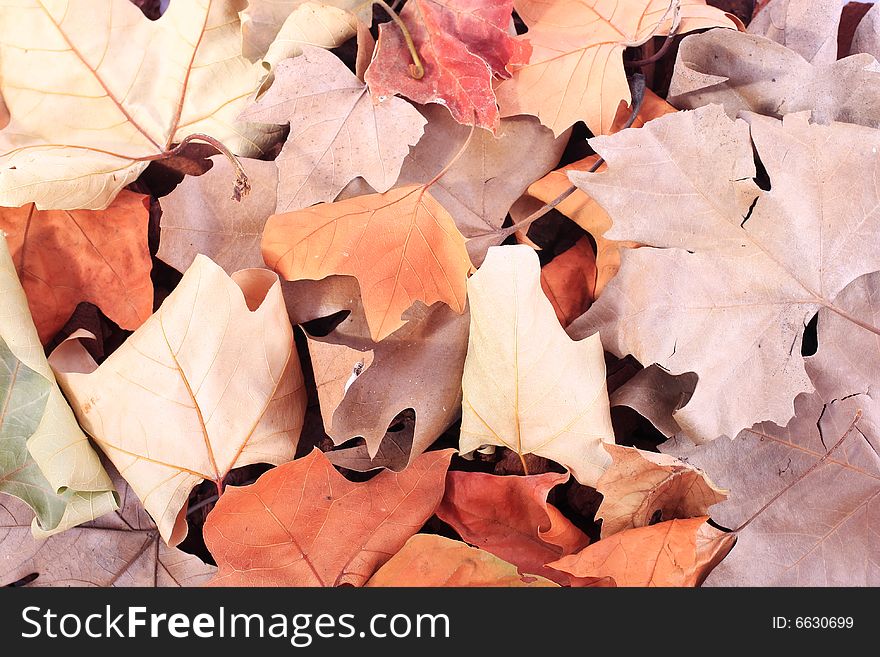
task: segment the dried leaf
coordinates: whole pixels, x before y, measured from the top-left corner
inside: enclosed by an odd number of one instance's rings
[[[433,513],[443,495],[444,477],[453,451],[447,450],[423,455],[401,474],[384,471],[366,483],[356,484],[343,478],[319,451],[315,450],[307,456],[268,471],[255,484],[239,488],[233,486],[222,496],[209,516],[204,529],[206,543],[219,566],[218,575],[210,584],[221,586],[310,586],[363,585],[383,563],[396,553]]]
[[[320,279],[332,274],[352,275],[358,279],[367,320],[373,340],[380,341],[405,324],[402,315],[416,299],[429,305],[441,300],[458,313],[464,312],[466,293],[466,278],[472,267],[465,248],[465,242],[448,213],[434,198],[425,186],[410,185],[381,194],[367,195],[270,217],[263,236],[262,249],[266,264],[288,280]],[[367,230],[375,238],[364,240]]]
[[[841,0],[771,0],[753,19],[748,27],[748,33],[764,36],[794,51],[813,64],[829,64],[837,61],[838,35],[842,5]]]
[[[50,384],[44,409],[34,430],[22,427],[27,436],[27,449],[25,454],[4,435],[4,447],[0,454],[0,476],[10,487],[5,490],[10,493],[12,476],[20,477],[29,486],[37,484],[42,490],[33,489],[25,496],[28,503],[34,505],[37,516],[32,525],[34,536],[44,537],[113,511],[118,507],[111,481],[85,436],[78,426],[71,410],[56,383],[44,353],[28,309],[27,300],[20,284],[4,236],[0,231],[0,298],[3,302],[0,318],[0,338],[9,352],[3,362],[40,376]]]
[[[253,463],[280,463],[293,459],[306,405],[303,380],[277,276],[265,270],[243,270],[230,278],[208,258],[199,256],[157,312],[99,367],[79,342],[82,332],[75,333],[51,355],[51,363],[81,423],[123,475],[155,521],[167,544],[176,545],[187,535],[185,517],[190,490],[203,480],[215,481],[219,491],[230,469]]]
[[[275,71],[275,82],[266,94],[243,113],[242,118],[265,123],[290,124],[290,135],[276,161],[279,174],[277,212],[293,211],[321,202],[331,202],[351,180],[361,175],[376,191],[385,192],[396,182],[403,160],[422,135],[426,121],[415,108],[402,99],[390,98],[375,105],[370,98],[366,87],[333,53],[311,46],[303,46],[301,56],[281,63]]]
[[[298,6],[286,17],[275,35],[268,41],[268,45],[264,51],[259,51],[272,29],[259,29],[259,43],[249,44],[249,38],[256,35],[247,28],[247,23],[242,23],[243,53],[250,59],[248,52],[259,56],[252,59],[261,57],[264,68],[275,69],[277,64],[284,59],[299,56],[306,47],[329,49],[339,47],[356,34],[357,24],[356,18],[345,10],[323,3],[304,2]],[[267,86],[264,80],[262,87]]]
[[[366,587],[554,587],[554,583],[544,578],[518,574],[516,567],[487,552],[441,536],[417,534],[409,539],[403,547],[370,578]]]
[[[698,382],[698,378],[695,373],[689,372],[675,376],[655,364],[638,372],[612,393],[610,397],[611,406],[628,406],[650,421],[658,431],[667,437],[671,437],[683,431],[673,417],[674,413],[684,406],[691,398]]]
[[[654,525],[626,530],[592,544],[577,554],[564,557],[549,566],[578,578],[611,577],[617,586],[634,587],[640,586],[663,587],[699,586],[716,565],[727,555],[736,540],[734,536],[714,528],[706,523],[706,516],[685,520],[672,520]]]
[[[505,446],[521,455],[531,453],[551,459],[570,469],[577,480],[586,485],[594,485],[610,461],[601,444],[614,441],[605,382],[605,368],[602,344],[596,334],[576,343],[566,335],[541,289],[538,257],[530,247],[517,245],[491,248],[483,265],[468,283],[471,312],[470,334],[463,379],[463,414],[460,445],[461,453],[468,453],[485,445]]]
[[[689,437],[700,443],[724,435],[733,436],[758,421],[786,422],[793,414],[792,401],[799,392],[812,390],[799,349],[805,325],[820,307],[836,308],[834,298],[848,283],[864,273],[880,269],[880,255],[873,247],[877,234],[876,223],[868,219],[878,202],[876,188],[857,182],[879,165],[875,151],[880,145],[880,137],[875,130],[849,124],[810,125],[804,115],[790,115],[783,121],[751,115],[749,124],[729,120],[717,105],[675,114],[650,122],[646,127],[595,140],[593,144],[609,162],[608,172],[591,175],[571,173],[571,178],[609,211],[615,223],[608,237],[637,241],[653,247],[624,251],[621,270],[586,314],[568,328],[575,338],[599,330],[606,348],[617,355],[632,354],[643,364],[658,363],[674,375],[693,370],[700,378],[692,399],[673,416]],[[772,188],[765,192],[755,185],[752,142],[768,173]],[[733,392],[746,380],[751,394]],[[833,144],[838,156],[828,156],[829,144]],[[664,281],[659,292],[654,281]]]
[[[604,498],[596,516],[603,519],[602,538],[629,529],[646,526],[673,519],[684,519],[708,515],[709,507],[726,499],[726,492],[716,487],[706,475],[690,465],[668,455],[642,451],[634,448],[608,444],[604,447],[612,457],[613,463],[595,486]]]
[[[400,27],[390,23],[381,25],[375,56],[364,77],[374,97],[381,98],[398,93],[420,104],[437,103],[444,105],[458,123],[476,125],[496,132],[499,126],[499,115],[492,86],[493,77],[508,77],[510,67],[524,65],[528,60],[531,49],[527,42],[515,38],[508,32],[514,0],[413,0],[406,4],[399,17],[407,27],[422,61],[424,72],[422,77],[414,78],[411,68],[413,62]]]
[[[553,473],[525,476],[498,476],[482,473],[451,472],[447,475],[445,495],[436,513],[439,518],[451,526],[466,541],[514,565],[524,574],[541,575],[560,584],[569,584],[569,578],[557,571],[545,567],[545,564],[581,550],[589,544],[589,538],[562,515],[559,510],[547,502],[547,496],[552,488],[567,481],[570,475]]]
[[[584,121],[594,134],[607,134],[611,129],[621,102],[631,103],[631,95],[623,65],[623,52],[627,47],[639,45],[654,36],[667,34],[671,26],[674,6],[679,5],[681,21],[677,33],[718,26],[733,28],[742,27],[737,18],[705,5],[704,0],[681,0],[677,4],[664,0],[616,0],[612,2],[588,0],[515,0],[515,9],[530,30],[519,38],[532,44],[532,55],[527,65],[514,67],[514,76],[496,87],[502,115],[530,114],[536,116],[558,136],[577,121]]]
[[[41,341],[45,344],[63,327],[79,303],[89,302],[99,306],[106,316],[124,329],[135,330],[153,311],[153,287],[150,278],[151,264],[147,239],[149,200],[144,196],[123,190],[105,211],[41,211],[30,204],[20,208],[0,208],[0,230],[7,232],[7,241]]]
[[[0,159],[0,205],[17,207],[34,201],[39,209],[105,209],[123,187],[134,180],[152,159],[168,152],[170,145],[196,133],[207,133],[240,156],[256,154],[277,135],[279,128],[238,123],[235,119],[265,71],[241,57],[238,12],[245,4],[240,0],[196,0],[172,3],[160,19],[152,22],[127,0],[110,0],[97,6],[87,0],[48,4],[39,0],[14,0],[0,7],[0,88],[12,119],[0,136],[6,143],[6,152]]]
[[[595,254],[588,238],[582,236],[575,245],[558,256],[541,269],[541,286],[552,305],[560,324],[565,327],[588,310],[597,295],[595,291],[597,271]]]
[[[876,58],[880,58],[880,9],[875,5],[870,7],[856,28],[851,45],[850,54],[865,53],[870,54]]]

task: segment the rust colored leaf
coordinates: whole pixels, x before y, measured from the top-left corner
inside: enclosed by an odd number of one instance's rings
[[[149,204],[147,197],[123,190],[106,210],[37,210],[33,204],[17,208],[0,208],[0,230],[7,232],[7,241],[41,341],[45,344],[62,328],[80,301],[93,303],[122,328],[134,331],[152,314],[153,288],[150,277],[151,263],[147,239]]]
[[[706,516],[683,520],[673,520],[649,526],[626,530],[592,544],[577,554],[564,557],[548,565],[577,578],[612,578],[617,586],[634,587],[666,587],[699,586],[716,565],[728,554],[735,541],[735,535],[717,530],[706,523]]]
[[[410,0],[399,16],[410,32],[424,67],[424,74],[419,80],[413,77],[410,67],[412,60],[400,28],[391,23],[381,25],[375,58],[364,76],[375,98],[399,93],[419,103],[437,103],[445,105],[458,123],[497,130],[500,118],[492,86],[493,77],[509,77],[508,67],[523,65],[528,61],[531,49],[526,41],[514,38],[508,31],[514,0]]]
[[[565,327],[589,309],[596,295],[595,291],[597,271],[596,256],[588,238],[582,237],[575,245],[555,258],[541,270],[541,286],[551,303],[561,324]]]
[[[308,586],[363,585],[383,563],[400,550],[434,512],[443,495],[444,479],[453,450],[433,452],[423,455],[401,474],[384,471],[366,483],[352,483],[339,474],[320,451],[315,450],[307,456],[270,470],[250,486],[229,488],[209,515],[204,528],[205,541],[220,569],[211,584],[217,586]]]
[[[410,538],[401,550],[379,569],[365,585],[369,587],[554,587],[554,583],[544,578],[519,574],[515,566],[502,560],[490,553],[441,536],[419,534]]]
[[[364,309],[372,338],[376,341],[383,339],[405,324],[402,315],[417,299],[429,305],[441,300],[458,313],[464,312],[468,274],[472,268],[463,237],[447,211],[432,197],[426,186],[409,185],[381,194],[366,195],[270,217],[266,225],[262,243],[263,254],[267,265],[289,280],[320,279],[332,274],[353,275],[359,280]]]
[[[558,571],[546,568],[545,564],[581,550],[589,544],[589,538],[562,515],[559,510],[547,502],[548,493],[554,487],[569,480],[569,474],[550,473],[526,476],[498,476],[482,473],[450,472],[447,476],[445,495],[436,513],[439,518],[451,526],[467,542],[491,553],[515,565],[521,573],[541,575],[562,584],[569,584],[569,578]]]

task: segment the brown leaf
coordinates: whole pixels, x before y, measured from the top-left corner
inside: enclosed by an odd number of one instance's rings
[[[276,212],[287,212],[307,207],[319,202],[331,202],[349,182],[360,175],[378,192],[388,191],[397,180],[404,158],[421,137],[426,120],[405,100],[392,97],[374,104],[365,85],[332,53],[320,48],[304,45],[300,57],[283,61],[275,68],[275,81],[265,94],[242,114],[244,120],[266,123],[290,125],[290,133],[276,161],[279,179]]]
[[[81,424],[125,477],[156,522],[164,540],[174,546],[187,535],[185,516],[189,492],[203,480],[214,481],[219,490],[230,469],[253,463],[281,463],[294,457],[306,403],[303,379],[277,276],[265,270],[243,270],[231,278],[206,257],[199,256],[157,312],[99,367],[76,339],[85,335],[79,331],[54,351],[49,360]]]
[[[219,566],[218,576],[210,583],[216,586],[310,586],[363,585],[383,563],[396,553],[433,513],[442,498],[445,475],[453,450],[426,453],[400,474],[384,471],[366,483],[351,483],[338,474],[320,451],[315,450],[305,457],[270,470],[250,486],[229,488],[209,515],[204,528],[205,541]]]
[[[113,321],[124,329],[133,330],[142,324],[153,311],[153,287],[150,278],[151,264],[147,239],[149,205],[147,197],[123,190],[107,209],[99,211],[37,210],[33,204],[17,208],[0,208],[0,230],[5,231],[15,268],[27,296],[30,309],[41,340],[45,344],[63,327],[78,304],[85,301],[95,304]]]
[[[837,41],[842,5],[840,0],[825,1],[807,0],[770,0],[754,18],[748,26],[748,33],[764,36],[794,51],[813,64],[828,64],[836,61],[838,48]]]
[[[586,312],[595,298],[596,276],[596,256],[588,238],[582,236],[575,245],[558,256],[541,269],[541,286],[553,306],[560,324],[564,327]]]
[[[447,475],[445,495],[435,514],[450,526],[467,542],[491,553],[515,565],[521,573],[540,575],[562,584],[569,584],[569,578],[544,565],[563,556],[577,552],[589,544],[589,538],[562,515],[560,511],[546,501],[551,488],[568,481],[570,475],[553,473],[525,476],[497,476],[481,473],[451,472]]]
[[[721,104],[732,119],[744,111],[753,111],[764,115],[778,117],[801,111],[811,111],[813,122],[826,124],[835,121],[854,123],[876,127],[880,126],[880,110],[872,99],[880,92],[880,73],[875,59],[865,54],[823,64],[811,64],[795,52],[764,37],[721,30],[712,30],[703,34],[687,36],[681,43],[669,92],[669,101],[681,109],[692,109],[713,103]]]
[[[674,413],[687,404],[693,394],[698,382],[698,376],[691,371],[676,376],[669,373],[658,365],[651,365],[638,372],[612,393],[610,397],[611,406],[628,406],[650,421],[659,432],[670,438],[683,430],[674,418]]]
[[[113,481],[121,499],[120,510],[43,540],[33,538],[30,529],[32,513],[25,504],[10,496],[0,497],[0,586],[7,586],[33,574],[39,575],[27,586],[107,587],[111,586],[140,587],[198,586],[207,581],[217,569],[204,563],[197,557],[165,545],[149,515],[144,511],[135,495],[118,474],[113,471]]]
[[[549,565],[576,578],[612,578],[617,586],[684,587],[699,586],[716,565],[727,555],[736,540],[734,536],[714,528],[706,522],[706,516],[684,520],[672,520],[654,525],[626,530],[592,544],[577,554],[564,557]]]
[[[708,477],[694,467],[668,455],[642,451],[634,448],[608,444],[604,446],[614,461],[595,486],[604,497],[596,516],[603,519],[602,530],[603,538],[631,528],[642,527],[673,519],[685,519],[707,515],[709,507],[726,499],[726,492],[716,487]]]
[[[418,534],[409,539],[402,549],[398,552],[375,573],[366,584],[367,587],[552,587],[557,585],[545,578],[518,574],[516,567],[487,552],[441,536]]]

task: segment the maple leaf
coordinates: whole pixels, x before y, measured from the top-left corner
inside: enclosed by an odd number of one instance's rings
[[[751,111],[768,116],[782,117],[786,114],[810,110],[815,123],[838,121],[880,127],[880,110],[872,100],[880,90],[880,77],[875,59],[868,55],[859,55],[823,64],[812,64],[795,52],[761,36],[712,29],[704,34],[687,36],[681,44],[670,86],[669,101],[681,109],[692,109],[713,103],[720,103],[731,118],[736,118],[742,111]]]
[[[0,499],[0,586],[7,586],[32,575],[38,575],[25,586],[110,587],[148,587],[197,586],[209,580],[217,568],[204,563],[197,557],[167,546],[161,541],[158,531],[122,478],[115,474],[113,479],[121,499],[121,505],[118,511],[45,540],[37,540],[30,535],[27,508],[16,500],[8,498]]]
[[[193,134],[206,133],[240,156],[258,154],[281,130],[277,127],[242,124],[234,120],[266,71],[240,56],[239,10],[245,6],[241,0],[196,0],[172,3],[160,19],[151,22],[128,0],[108,0],[97,7],[87,0],[51,4],[41,0],[14,0],[0,7],[0,89],[12,119],[0,135],[6,152],[0,157],[0,204],[15,207],[33,202],[41,209],[104,209],[124,186],[133,181],[152,160],[168,155],[171,145]]]
[[[290,124],[291,131],[276,161],[279,176],[277,212],[293,211],[321,202],[331,202],[351,179],[361,175],[376,191],[385,192],[396,182],[404,158],[421,137],[426,120],[407,102],[398,98],[389,98],[378,104],[373,103],[364,84],[333,54],[319,48],[303,45],[301,56],[280,63],[275,71],[275,81],[268,92],[242,114],[243,119],[265,123]]]
[[[753,18],[748,27],[748,33],[764,36],[794,51],[813,64],[829,64],[837,61],[838,43],[838,36],[841,14],[841,3],[836,1],[828,2],[817,2],[813,0],[772,0]]]
[[[399,413],[411,407],[416,415],[414,430],[405,453],[393,450],[394,462],[383,460],[372,463],[370,468],[385,464],[398,471],[421,454],[459,417],[461,400],[461,381],[467,346],[469,315],[457,313],[444,304],[429,308],[415,308],[406,315],[407,323],[388,337],[377,343],[349,334],[346,326],[322,339],[327,341],[310,340],[310,350],[326,432],[338,446],[355,437],[364,437],[366,457],[374,461],[387,438],[388,428]],[[396,443],[388,446],[403,448],[402,444]]]
[[[0,230],[7,232],[7,241],[41,340],[45,344],[62,328],[78,304],[85,301],[95,304],[113,321],[123,329],[134,330],[152,313],[153,287],[150,278],[151,264],[147,239],[149,199],[144,196],[123,190],[105,211],[40,211],[32,204],[19,208],[0,208]]]
[[[653,247],[625,251],[620,271],[589,311],[568,328],[574,338],[600,330],[605,347],[617,355],[632,354],[643,364],[658,363],[674,374],[693,371],[700,379],[691,400],[673,416],[690,437],[699,443],[724,435],[732,436],[759,421],[785,422],[793,415],[792,401],[798,393],[811,390],[799,348],[805,325],[821,306],[840,312],[833,299],[848,283],[864,273],[880,269],[880,258],[873,246],[878,230],[872,209],[878,204],[876,188],[858,182],[878,165],[874,149],[880,147],[876,131],[851,124],[810,125],[804,115],[789,115],[783,121],[751,115],[749,123],[731,121],[718,105],[656,119],[643,128],[593,140],[593,146],[608,160],[608,172],[597,174],[569,174],[573,181],[599,202],[614,218],[611,239],[630,239]],[[773,185],[766,193],[754,183],[753,143]],[[733,391],[746,379],[753,394],[746,396]],[[833,142],[841,157],[828,158],[824,150]],[[663,280],[660,291],[652,281]]]
[[[465,242],[448,213],[433,197],[426,186],[409,185],[381,194],[366,195],[269,217],[261,244],[266,264],[288,280],[319,279],[331,274],[353,275],[358,279],[367,320],[373,340],[382,340],[404,324],[401,315],[416,299],[430,305],[440,300],[459,313],[464,311],[466,296],[466,278],[472,268],[465,246]],[[372,239],[363,239],[369,230]]]
[[[110,479],[77,423],[54,378],[28,310],[27,300],[18,279],[4,236],[0,230],[0,298],[3,302],[0,318],[0,337],[6,374],[0,388],[4,400],[0,405],[0,490],[18,495],[35,509],[37,516],[31,528],[36,537],[45,537],[117,509],[117,502]],[[18,373],[34,387],[25,400],[18,396]],[[6,417],[15,410],[17,418]],[[45,391],[46,400],[40,400]],[[25,415],[18,416],[18,409]]]
[[[597,512],[597,518],[603,518],[602,533],[603,538],[628,529],[656,524],[660,520],[683,519],[707,515],[709,507],[726,499],[725,492],[718,488],[701,472],[692,466],[667,455],[654,453],[617,445],[604,445],[614,461],[597,483],[596,488],[603,496],[603,501]]]
[[[609,412],[603,351],[598,335],[592,335],[579,342],[572,341],[559,324],[552,306],[540,288],[540,270],[537,254],[527,246],[491,247],[482,268],[468,281],[471,317],[469,341],[463,376],[463,413],[460,443],[461,453],[468,453],[485,445],[505,446],[522,456],[531,453],[554,460],[571,470],[577,480],[586,485],[594,485],[610,460],[601,444],[614,441]]]
[[[707,516],[684,520],[672,520],[649,526],[626,530],[592,544],[576,554],[565,557],[548,565],[577,578],[592,579],[605,577],[612,578],[617,586],[633,587],[638,586],[666,587],[675,586],[699,586],[716,565],[729,553],[736,539],[733,535],[714,528],[706,522]]]
[[[453,450],[431,452],[418,458],[403,473],[383,472],[365,483],[353,483],[342,477],[320,451],[314,450],[307,456],[270,470],[250,486],[229,488],[209,515],[204,528],[205,542],[218,564],[219,572],[211,584],[221,586],[311,586],[362,585],[415,534],[433,513],[443,495],[444,479]]]
[[[542,577],[520,575],[515,566],[490,553],[441,536],[418,534],[409,539],[403,547],[368,580],[366,587],[554,587],[554,583]]]
[[[610,2],[595,0],[516,0],[514,4],[517,12],[529,28],[528,32],[519,38],[532,44],[532,53],[528,64],[513,67],[514,73],[511,79],[501,82],[496,88],[502,116],[529,114],[536,116],[558,136],[578,121],[584,121],[594,134],[605,134],[610,131],[621,102],[631,103],[631,95],[623,65],[623,52],[627,47],[639,45],[653,36],[668,34],[676,10],[681,15],[678,33],[718,26],[733,28],[741,27],[737,19],[705,4],[704,0],[617,0]]]
[[[49,359],[81,424],[120,471],[154,519],[164,540],[174,546],[187,535],[185,516],[189,491],[203,480],[215,481],[219,491],[231,468],[262,462],[276,464],[293,459],[306,405],[303,379],[277,276],[265,270],[243,270],[231,278],[207,258],[200,255],[159,309],[117,350],[98,367],[77,338],[85,336],[78,331],[54,351]]]
[[[439,103],[446,107],[457,122],[497,131],[500,118],[492,86],[494,77],[508,77],[510,68],[527,63],[531,49],[527,42],[513,37],[508,32],[514,0],[413,0],[406,4],[400,15],[409,32],[423,64],[423,75],[414,78],[411,67],[413,63],[403,33],[397,25],[381,24],[375,55],[365,74],[365,79],[375,99],[399,93],[418,103]]]
[[[589,538],[562,515],[559,510],[546,501],[551,489],[569,480],[569,474],[548,473],[525,476],[498,476],[482,473],[450,472],[447,476],[445,495],[436,513],[439,518],[448,524],[466,541],[514,565],[523,573],[541,575],[560,584],[569,584],[569,578],[557,571],[544,567],[547,563],[579,551],[589,543]]]

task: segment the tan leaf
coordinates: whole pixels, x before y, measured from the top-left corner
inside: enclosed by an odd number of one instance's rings
[[[372,337],[375,341],[382,340],[405,324],[402,315],[417,299],[429,305],[441,300],[458,313],[465,311],[466,279],[472,267],[465,248],[465,242],[448,213],[434,198],[425,186],[410,185],[381,194],[367,195],[270,217],[263,236],[262,249],[266,264],[288,280],[320,279],[332,274],[353,275],[359,280],[363,304]],[[371,239],[363,240],[369,230]]]
[[[114,482],[121,497],[121,508],[116,512],[44,540],[34,539],[30,534],[30,516],[25,505],[10,497],[0,498],[0,586],[9,585],[33,574],[38,575],[27,587],[77,587],[151,587],[198,586],[210,580],[217,568],[203,563],[198,557],[164,545],[155,526],[123,479],[114,473]]]
[[[307,335],[309,350],[324,428],[326,433],[332,437],[334,413],[342,402],[351,385],[373,363],[373,350],[362,351],[340,344],[318,340]]]
[[[160,19],[151,22],[129,0],[110,0],[96,5],[88,0],[48,3],[43,0],[14,0],[0,7],[0,89],[12,119],[1,135],[7,150],[0,159],[0,204],[13,207],[35,202],[39,209],[105,208],[119,191],[145,169],[150,160],[167,153],[171,145],[194,133],[206,133],[239,155],[255,155],[279,133],[280,127],[242,124],[235,119],[265,73],[259,64],[251,64],[241,55],[238,11],[245,6],[242,0],[193,0],[172,3]]]
[[[813,121],[820,123],[838,121],[880,127],[880,109],[872,99],[880,90],[880,67],[870,55],[860,55],[824,64],[811,64],[795,52],[764,37],[721,30],[712,30],[703,34],[688,36],[682,41],[670,86],[669,101],[681,109],[692,109],[713,103],[720,103],[731,118],[735,118],[743,111],[752,111],[769,116],[781,117],[799,111],[811,111]]]
[[[553,587],[557,585],[543,577],[519,574],[516,567],[489,553],[461,542],[435,535],[417,534],[409,539],[403,547],[370,578],[366,587]]]
[[[124,476],[155,521],[167,544],[176,546],[186,535],[185,513],[190,490],[203,480],[214,481],[219,490],[230,469],[257,462],[276,464],[293,459],[306,404],[303,380],[277,276],[265,270],[243,270],[231,278],[205,256],[199,256],[157,312],[100,366],[96,365],[74,334],[51,354],[51,363],[81,423]]]
[[[843,3],[839,0],[826,1],[806,0],[772,0],[753,18],[748,27],[748,33],[764,36],[794,51],[813,64],[829,64],[837,61],[838,41],[838,31]]]
[[[610,577],[621,587],[698,587],[717,564],[728,554],[736,540],[733,534],[723,532],[709,525],[705,516],[686,520],[673,520],[649,526],[626,530],[592,544],[577,554],[564,557],[548,565],[578,578]]]
[[[293,211],[321,202],[331,202],[351,180],[361,175],[376,191],[385,192],[396,182],[403,160],[422,135],[426,121],[412,105],[401,99],[393,97],[375,105],[365,85],[332,53],[312,46],[302,46],[302,56],[280,63],[275,71],[275,81],[267,93],[243,113],[242,118],[263,123],[290,124],[290,135],[276,161],[279,173],[277,212]]]
[[[651,422],[657,430],[669,438],[680,433],[682,429],[675,420],[674,414],[689,401],[698,382],[698,376],[692,372],[676,375],[672,375],[658,365],[654,364],[639,371],[610,395],[611,407],[624,406],[631,408]]]
[[[859,183],[880,166],[875,150],[880,148],[880,136],[875,130],[849,124],[811,125],[803,115],[788,115],[784,121],[750,115],[750,124],[731,121],[717,105],[656,119],[643,128],[592,141],[608,162],[608,172],[590,175],[571,173],[570,177],[610,212],[615,224],[607,237],[633,240],[653,247],[625,251],[620,271],[587,313],[568,328],[574,337],[600,330],[605,346],[614,354],[633,354],[642,364],[658,363],[674,375],[693,370],[700,378],[692,399],[673,416],[689,437],[701,443],[723,435],[734,436],[742,429],[764,419],[784,424],[793,414],[792,401],[799,392],[812,390],[799,349],[805,325],[820,307],[835,309],[834,299],[845,286],[860,275],[880,269],[880,255],[874,247],[879,231],[872,209],[880,203],[876,187]],[[772,190],[764,191],[756,186],[752,144],[770,176]],[[839,155],[829,157],[829,143]],[[745,385],[751,394],[740,394]]]
[[[662,521],[708,515],[709,507],[726,499],[726,492],[716,487],[704,473],[672,456],[639,450],[634,448],[608,444],[604,447],[612,457],[612,464],[597,483],[595,488],[605,497],[597,513],[597,518],[603,518],[602,533],[603,538],[631,528],[647,526]]]
[[[604,352],[597,334],[575,343],[568,337],[556,318],[553,308],[541,289],[538,257],[530,247],[517,245],[491,248],[483,265],[468,283],[471,313],[470,334],[462,384],[464,397],[460,447],[461,453],[468,453],[485,445],[506,446],[521,456],[531,453],[551,459],[570,469],[577,480],[586,485],[595,485],[610,460],[602,445],[614,441],[605,378]]]
[[[876,58],[880,58],[880,9],[875,5],[870,7],[856,28],[851,45],[850,54],[865,53],[870,54]]]
[[[705,5],[704,0],[619,0],[612,2],[594,0],[516,0],[515,9],[530,30],[520,38],[530,42],[533,49],[529,64],[515,69],[513,77],[500,83],[496,91],[503,116],[530,114],[536,116],[558,136],[577,121],[584,121],[594,134],[607,134],[610,130],[621,102],[631,103],[631,96],[623,65],[623,52],[628,47],[642,44],[653,36],[668,34],[676,10],[680,17],[679,33],[716,26],[735,28],[742,27],[737,18]]]

